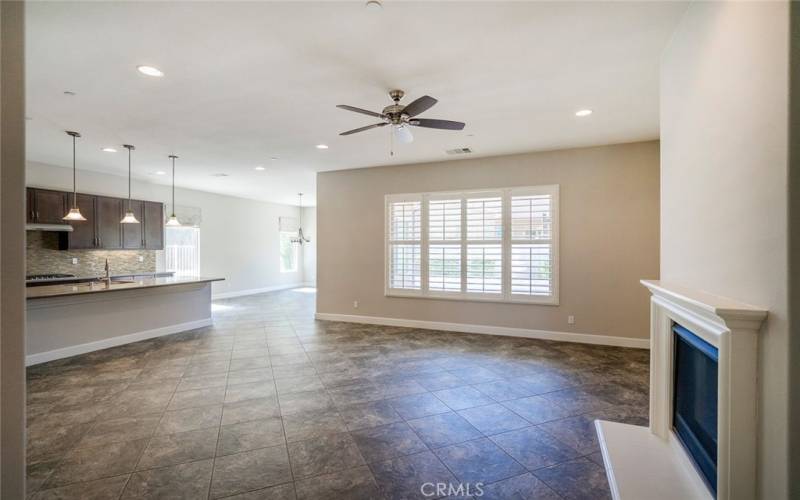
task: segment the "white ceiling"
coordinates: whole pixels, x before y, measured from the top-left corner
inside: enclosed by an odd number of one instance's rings
[[[27,2],[27,73],[28,159],[71,167],[71,146],[64,129],[81,131],[78,168],[124,174],[128,165],[122,143],[135,144],[134,176],[165,184],[169,176],[154,176],[151,172],[169,169],[167,154],[178,153],[178,186],[284,203],[296,203],[298,190],[308,193],[307,200],[313,205],[316,171],[451,159],[443,150],[468,146],[479,156],[650,139],[658,137],[658,70],[660,53],[686,5],[674,2],[500,3],[448,2],[416,3],[387,0],[379,13],[366,10],[363,2],[285,3],[185,2]],[[389,127],[342,138],[337,133],[377,121],[369,117],[337,109],[335,104],[348,104],[377,111],[391,103],[385,92],[393,87],[407,91],[406,103],[426,93],[439,99],[439,103],[420,117],[451,119],[468,123],[462,132],[414,128],[415,142],[395,147],[395,157],[389,157]],[[163,78],[145,77],[135,70],[142,64],[156,66],[166,74]],[[589,118],[576,118],[573,113],[582,107],[595,110]],[[106,145],[118,148],[116,155],[99,151]],[[317,143],[329,144],[328,151],[314,148]]]

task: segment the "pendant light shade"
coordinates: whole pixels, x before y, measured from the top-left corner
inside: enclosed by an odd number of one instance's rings
[[[128,150],[128,202],[127,209],[124,216],[120,222],[124,224],[136,224],[140,223],[136,218],[132,210],[131,205],[131,151],[136,148],[132,145],[126,144],[122,146]]]
[[[72,137],[73,147],[73,192],[72,205],[69,212],[61,219],[67,221],[86,221],[87,219],[81,214],[80,210],[77,206],[76,181],[76,138],[81,136],[78,132],[70,131],[65,132]]]
[[[175,155],[168,155],[172,162],[172,195],[171,214],[166,223],[166,225],[171,227],[182,226],[175,214],[175,160],[179,157]]]

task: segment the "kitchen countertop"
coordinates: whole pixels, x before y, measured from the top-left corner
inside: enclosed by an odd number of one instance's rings
[[[197,277],[146,277],[138,279],[106,281],[97,281],[78,283],[45,285],[26,288],[27,299],[36,299],[52,297],[69,296],[111,292],[128,290],[181,285],[197,283],[206,283],[225,280],[222,278]]]

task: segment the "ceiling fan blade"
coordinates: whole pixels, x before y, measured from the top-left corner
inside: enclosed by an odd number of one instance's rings
[[[429,109],[438,102],[437,99],[431,97],[426,95],[419,98],[415,100],[406,106],[403,110],[403,114],[413,117],[424,112]]]
[[[338,105],[335,107],[342,109],[367,115],[379,118],[384,118],[385,115],[367,110],[347,105]]]
[[[380,123],[374,124],[354,129],[344,132],[340,133],[341,136],[349,135],[360,132],[368,130],[374,128],[381,127],[387,125],[386,121]]]
[[[446,120],[432,119],[415,119],[408,122],[411,125],[428,128],[452,130],[462,130],[465,126],[466,123]]]

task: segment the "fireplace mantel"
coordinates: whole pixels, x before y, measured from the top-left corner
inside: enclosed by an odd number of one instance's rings
[[[683,498],[713,499],[672,429],[673,373],[674,346],[672,327],[677,322],[719,350],[718,387],[717,500],[755,499],[756,471],[756,423],[758,330],[768,313],[765,309],[670,283],[645,280],[641,283],[651,291],[651,325],[650,428],[600,421],[596,422],[599,437],[613,498],[625,500],[638,500],[645,491],[648,499],[673,499],[677,493]]]

